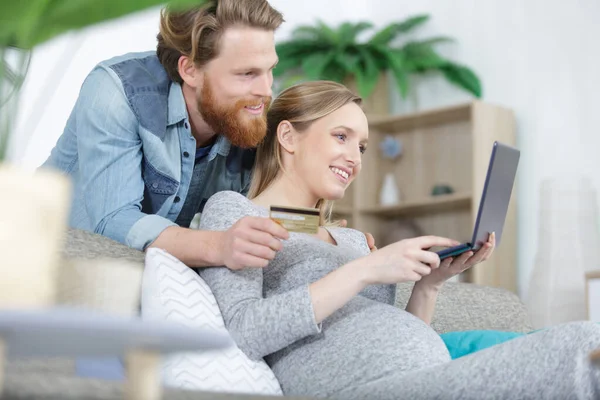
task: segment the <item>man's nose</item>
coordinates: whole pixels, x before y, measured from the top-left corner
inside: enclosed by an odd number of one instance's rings
[[[273,79],[271,73],[263,75],[255,80],[255,83],[253,87],[253,95],[257,96],[266,97],[272,97],[272,87]]]

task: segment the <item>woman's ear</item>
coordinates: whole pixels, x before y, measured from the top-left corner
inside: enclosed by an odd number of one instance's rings
[[[278,141],[285,151],[291,154],[295,153],[295,148],[296,142],[295,137],[295,133],[294,129],[292,125],[289,121],[285,120],[279,123],[277,130],[277,135]]]
[[[191,61],[189,57],[181,55],[178,61],[178,70],[179,74],[184,82],[190,87],[195,88],[202,84],[202,75],[199,70],[195,67],[194,63]]]

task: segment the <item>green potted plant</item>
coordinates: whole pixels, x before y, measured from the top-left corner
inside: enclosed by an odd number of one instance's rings
[[[0,308],[34,308],[52,305],[55,299],[55,281],[59,259],[59,252],[70,206],[70,181],[62,175],[48,171],[31,173],[6,161],[7,148],[12,130],[12,122],[17,114],[19,92],[26,75],[31,51],[35,46],[68,31],[88,26],[162,4],[165,0],[130,0],[118,1],[96,0],[37,0],[33,1],[0,1],[0,186],[6,195],[0,198],[0,208],[5,211],[0,219],[0,251],[4,257],[0,270],[0,281],[7,283],[0,286]],[[168,5],[175,7],[202,4],[206,0],[170,0]]]
[[[400,43],[397,39],[422,25],[429,19],[429,15],[417,15],[400,22],[395,22],[374,33],[367,40],[359,41],[358,36],[374,27],[370,22],[344,23],[335,28],[319,21],[313,26],[306,25],[295,28],[289,40],[277,43],[277,51],[280,61],[274,71],[274,77],[278,78],[284,87],[304,79],[326,79],[348,84],[356,87],[356,91],[365,99],[372,95],[382,77],[389,71],[394,79],[399,93],[405,98],[409,92],[409,77],[414,74],[421,74],[433,71],[439,72],[451,83],[477,97],[481,97],[482,91],[480,80],[474,72],[469,68],[442,57],[436,50],[436,45],[453,40],[445,36],[431,38],[423,40],[407,40]]]

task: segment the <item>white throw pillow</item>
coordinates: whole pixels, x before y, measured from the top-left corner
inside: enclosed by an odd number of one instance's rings
[[[142,285],[142,318],[149,320],[165,320],[191,327],[213,329],[218,332],[227,332],[219,307],[209,287],[197,273],[177,259],[163,250],[152,248],[147,250]],[[250,360],[236,345],[226,349],[167,355],[164,359],[162,367],[162,378],[165,385],[190,390],[197,390],[275,395],[282,395],[280,384],[267,364],[262,360],[257,362]]]

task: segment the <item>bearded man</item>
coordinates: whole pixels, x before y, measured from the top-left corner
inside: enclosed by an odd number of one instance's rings
[[[100,234],[142,251],[153,246],[164,249],[191,267],[224,265],[232,269],[266,266],[289,233],[270,219],[247,217],[225,232],[200,231],[189,228],[194,216],[201,212],[207,199],[217,191],[232,190],[245,194],[249,187],[255,147],[266,134],[266,113],[271,97],[272,71],[278,61],[275,49],[274,33],[283,21],[283,15],[271,7],[266,0],[218,0],[190,10],[175,12],[162,10],[156,51],[123,55],[99,63],[86,78],[63,133],[42,168],[53,168],[71,176],[74,187],[70,226]]]

